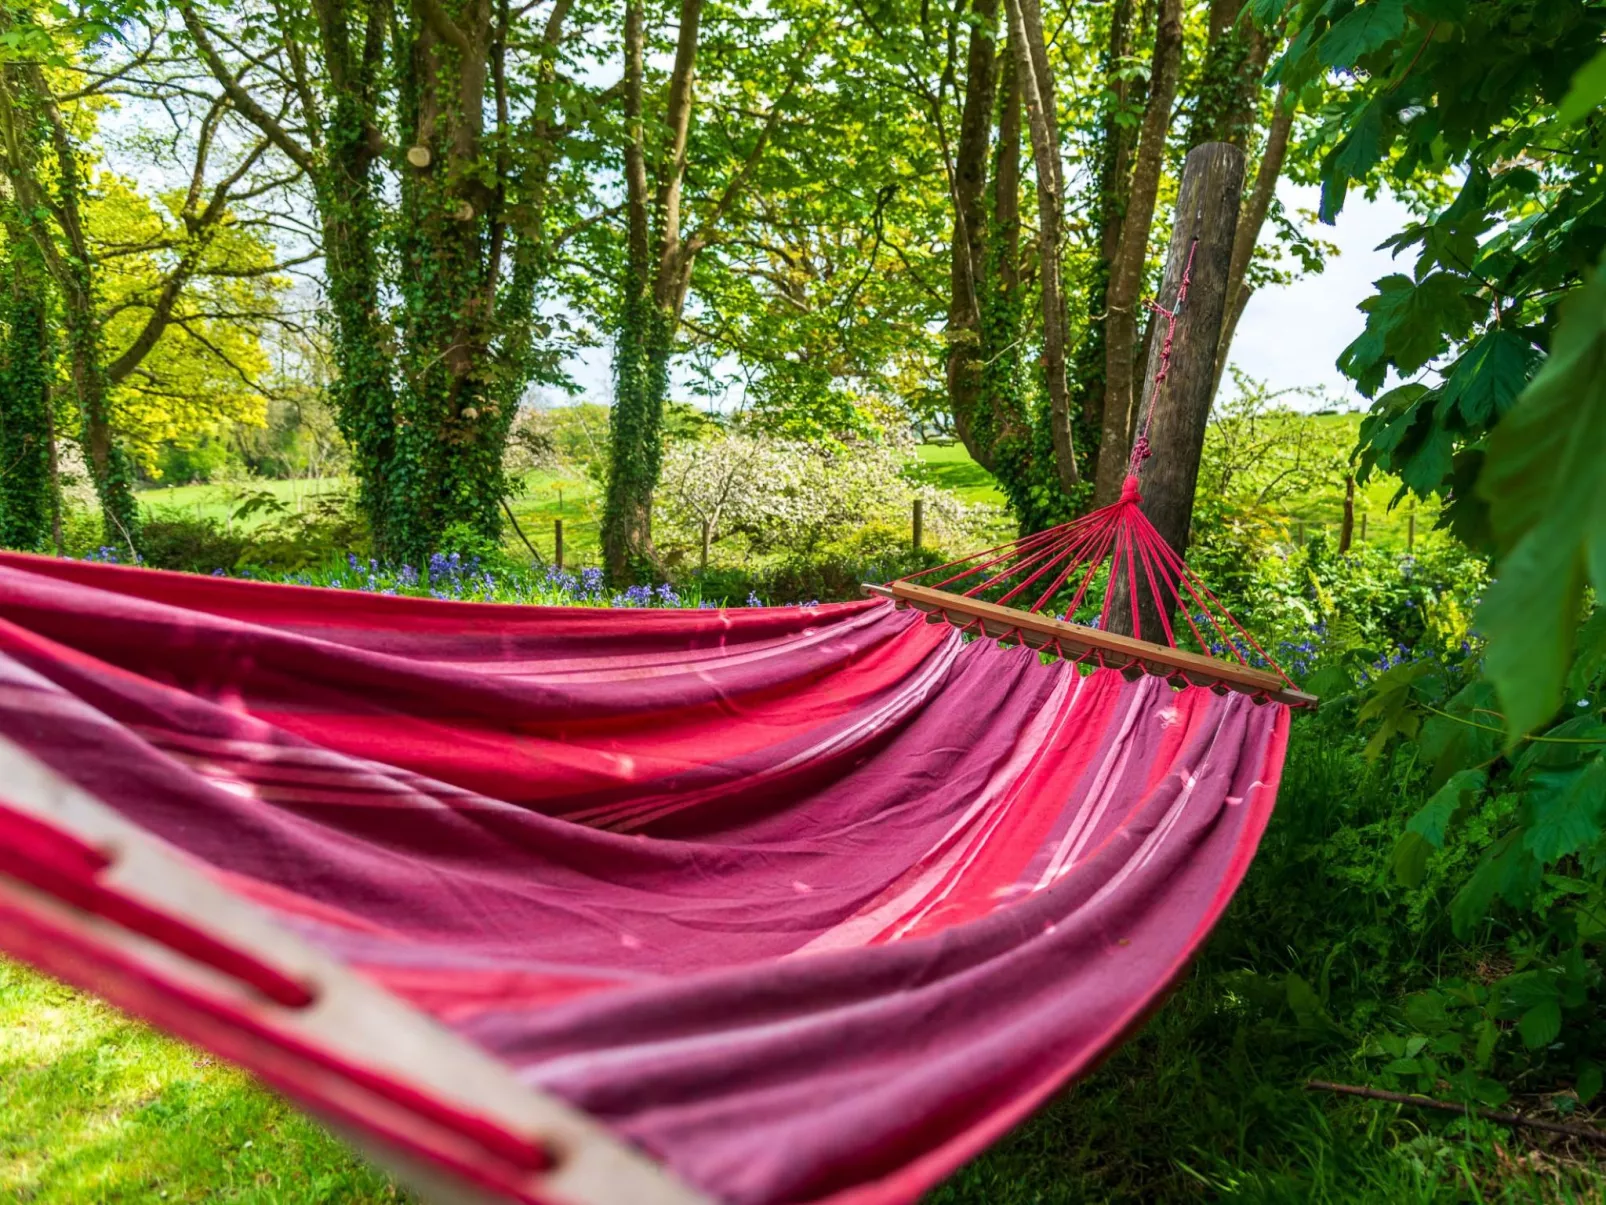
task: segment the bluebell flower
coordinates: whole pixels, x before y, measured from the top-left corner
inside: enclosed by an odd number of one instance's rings
[[[748,607],[761,607],[764,605],[754,591],[750,591],[745,604]]]
[[[357,569],[359,565],[358,558],[354,552],[348,551],[347,558],[348,567],[353,570]]]
[[[398,579],[401,584],[409,587],[416,586],[419,580],[418,571],[408,564],[403,564],[398,574]]]
[[[218,577],[222,577],[226,576],[225,570],[221,568],[216,568],[211,572],[211,576]]]

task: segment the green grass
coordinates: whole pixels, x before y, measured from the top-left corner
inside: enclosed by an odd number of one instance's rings
[[[993,476],[975,462],[962,444],[956,442],[951,444],[922,444],[916,449],[920,468],[916,474],[923,482],[952,492],[967,504],[1005,507],[1006,499]]]
[[[526,474],[519,495],[510,500],[510,506],[521,529],[543,558],[551,562],[555,543],[555,520],[563,520],[566,565],[597,564],[600,560],[600,525],[601,495],[596,481],[579,470],[555,472],[539,471]],[[506,532],[503,543],[510,553],[523,553],[523,546],[514,532]]]
[[[137,491],[137,500],[143,511],[150,513],[176,512],[192,516],[227,521],[246,495],[267,492],[291,509],[318,495],[344,493],[352,484],[347,479],[330,477],[317,479],[279,480],[254,480],[248,483],[207,483],[176,486],[152,486]],[[254,527],[272,517],[261,510],[241,521],[243,527]]]
[[[128,1202],[254,1202],[263,1205],[398,1201],[410,1198],[316,1124],[236,1070],[129,1019],[108,1006],[12,964],[0,960],[0,1201],[64,1205]]]

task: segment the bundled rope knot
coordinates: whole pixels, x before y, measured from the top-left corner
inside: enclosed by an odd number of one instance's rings
[[[1198,242],[1196,237],[1192,243],[1173,307],[1169,310],[1153,300],[1147,301],[1147,307],[1156,314],[1165,316],[1166,330],[1161,347],[1159,368],[1155,376],[1142,427],[1132,446],[1129,462],[1129,474],[1135,477],[1139,472],[1144,461],[1152,455],[1148,434],[1152,421],[1156,402],[1162,386],[1169,374],[1177,325],[1191,282],[1191,271]]]

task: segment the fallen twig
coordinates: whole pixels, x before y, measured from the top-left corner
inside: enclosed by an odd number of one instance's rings
[[[1419,1095],[1396,1092],[1364,1086],[1313,1080],[1306,1083],[1307,1090],[1330,1092],[1472,1116],[1511,1126],[1539,1129],[1606,1145],[1606,1131],[1595,1127],[1548,1121],[1509,1112],[1475,1107]]]

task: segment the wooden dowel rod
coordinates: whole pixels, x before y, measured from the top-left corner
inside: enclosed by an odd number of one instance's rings
[[[1240,664],[1145,641],[906,582],[894,582],[886,586],[865,585],[865,591],[941,616],[960,627],[973,626],[988,638],[1017,639],[1035,648],[1055,647],[1065,656],[1092,655],[1109,668],[1141,667],[1145,672],[1154,672],[1153,667],[1187,676],[1198,685],[1217,685],[1296,706],[1316,706],[1318,698],[1292,688],[1279,676]]]

